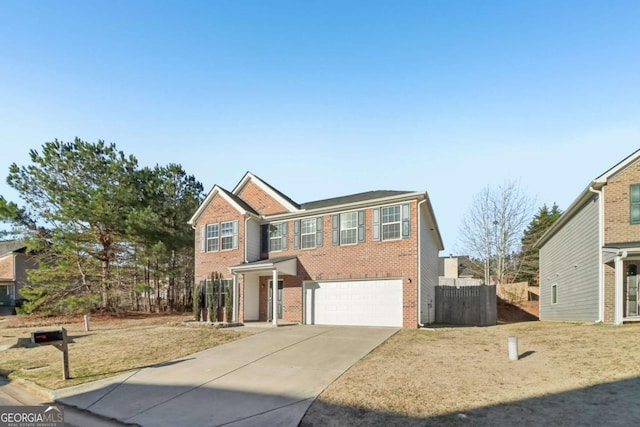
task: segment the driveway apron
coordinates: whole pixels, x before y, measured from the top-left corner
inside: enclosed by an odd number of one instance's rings
[[[293,326],[269,329],[261,333],[176,360],[102,381],[56,391],[56,399],[60,402],[123,422],[147,426],[234,426],[271,425],[294,426],[298,424],[313,401],[324,389],[355,363],[395,333],[395,328],[335,326]]]

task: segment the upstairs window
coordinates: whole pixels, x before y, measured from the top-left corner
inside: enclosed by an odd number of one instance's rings
[[[301,220],[301,249],[316,248],[316,228],[317,222],[315,218],[307,219]]]
[[[357,243],[357,237],[358,219],[357,212],[349,212],[340,214],[340,245],[344,245],[353,244]]]
[[[221,250],[228,250],[232,249],[237,248],[237,221],[231,221],[227,222],[221,222]]]
[[[219,224],[207,224],[206,229],[206,251],[208,252],[217,251],[219,247]]]
[[[382,218],[382,240],[393,240],[401,238],[401,207],[398,205],[394,206],[384,207],[381,208]]]
[[[365,211],[363,210],[358,211],[348,212],[332,215],[332,245],[350,245],[365,242]]]
[[[281,251],[287,249],[287,222],[277,223],[269,224],[269,251]]]
[[[321,247],[323,243],[322,235],[323,227],[323,217],[317,217],[315,218],[309,218],[294,221],[294,249],[311,249]]]
[[[395,205],[372,208],[372,239],[375,241],[386,241],[397,240],[410,237],[411,232],[410,221],[410,204],[406,203],[401,205]]]
[[[640,184],[634,184],[630,186],[630,220],[631,224],[640,224]]]
[[[238,248],[238,220],[202,225],[200,229],[200,244],[201,252],[215,252],[221,250],[230,250]]]

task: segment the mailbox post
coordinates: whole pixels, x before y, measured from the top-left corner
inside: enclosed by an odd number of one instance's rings
[[[41,345],[51,345],[53,346],[62,352],[62,371],[63,379],[65,380],[69,379],[69,370],[68,347],[67,332],[65,328],[61,327],[60,330],[32,332],[31,339],[33,343]]]

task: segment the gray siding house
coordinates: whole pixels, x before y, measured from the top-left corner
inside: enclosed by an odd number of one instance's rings
[[[640,321],[637,267],[640,263],[640,149],[607,171],[590,182],[578,197],[536,244],[540,251],[540,320],[588,321],[618,324],[630,321]]]

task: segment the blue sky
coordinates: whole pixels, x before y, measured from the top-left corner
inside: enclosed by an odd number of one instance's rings
[[[0,6],[0,194],[19,203],[18,196],[4,182],[10,163],[28,164],[28,152],[55,138],[114,141],[123,152],[135,155],[142,165],[179,163],[209,189],[215,184],[231,189],[248,169],[299,202],[303,202],[375,189],[427,190],[431,196],[448,255],[461,251],[457,229],[475,194],[487,186],[515,179],[539,204],[556,202],[565,209],[589,181],[637,149],[640,140],[640,1],[360,1],[49,1],[31,2],[4,0]]]

